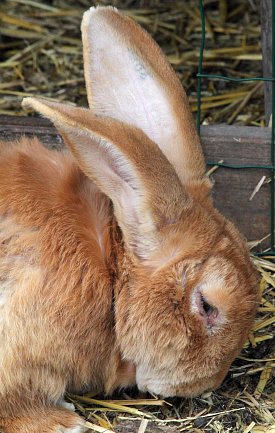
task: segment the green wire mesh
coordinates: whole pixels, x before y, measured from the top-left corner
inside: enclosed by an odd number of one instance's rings
[[[275,123],[274,119],[275,111],[275,0],[272,0],[272,77],[238,78],[212,74],[207,74],[203,73],[203,60],[205,44],[205,37],[206,33],[205,28],[205,17],[203,0],[199,0],[199,4],[201,20],[201,30],[202,34],[201,41],[197,80],[197,130],[200,135],[201,115],[201,87],[203,78],[210,79],[216,79],[234,82],[257,81],[266,81],[271,82],[272,90],[272,105],[271,128],[270,162],[270,165],[237,165],[215,162],[207,162],[208,165],[234,169],[267,169],[271,172],[270,195],[270,248],[268,252],[257,254],[260,255],[264,254],[275,255],[275,238],[274,233],[275,225],[274,220],[275,214]]]

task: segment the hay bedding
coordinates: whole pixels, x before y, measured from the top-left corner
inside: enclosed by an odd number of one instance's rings
[[[41,95],[62,101],[69,101],[81,105],[86,105],[81,46],[80,23],[83,11],[95,4],[92,0],[67,1],[63,0],[48,1],[36,0],[1,0],[0,5],[0,91],[1,97],[0,114],[25,115],[20,104],[22,96]],[[237,77],[261,76],[261,59],[259,9],[259,0],[205,0],[207,40],[205,54],[204,71]],[[193,112],[196,113],[196,78],[201,34],[200,18],[198,0],[159,1],[155,0],[102,0],[95,3],[99,4],[111,4],[122,9],[147,29],[161,46],[178,74],[189,95]],[[262,91],[262,83],[250,83],[234,84],[221,81],[213,81],[203,80],[202,111],[205,123],[239,123],[253,125],[262,125],[264,117]]]
[[[122,433],[126,431],[143,433],[162,431],[214,432],[275,433],[275,386],[274,381],[275,349],[273,341],[275,320],[275,264],[271,257],[253,259],[261,274],[260,288],[262,297],[256,322],[242,353],[233,364],[227,378],[219,390],[194,399],[171,399],[167,402],[133,392],[118,394],[118,400],[100,400],[94,396],[68,396],[68,400],[73,401],[78,411],[88,419],[92,430],[100,432],[116,431]],[[68,1],[16,0],[1,0],[0,5],[0,115],[25,115],[20,104],[22,97],[32,95],[40,95],[61,101],[69,101],[83,106],[87,104],[84,83],[80,33],[79,29],[82,13],[94,3],[89,0]],[[204,67],[205,71],[219,74],[246,77],[262,75],[261,64],[259,2],[255,0],[205,0],[207,37]],[[112,4],[123,9],[147,29],[161,45],[188,92],[193,112],[196,113],[196,77],[200,38],[200,20],[197,0],[180,1],[128,0],[104,1],[96,4]],[[223,122],[262,126],[264,122],[262,83],[231,84],[220,81],[203,80],[202,115],[205,123],[219,123]]]

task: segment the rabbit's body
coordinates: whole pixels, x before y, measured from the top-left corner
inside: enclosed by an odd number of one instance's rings
[[[0,320],[0,385],[1,415],[14,415],[38,405],[44,406],[56,404],[67,389],[81,391],[91,389],[95,391],[108,391],[119,385],[131,384],[134,380],[133,372],[122,363],[115,342],[113,297],[117,275],[116,264],[123,249],[117,240],[118,230],[113,217],[110,201],[98,188],[83,175],[68,152],[48,151],[37,140],[23,140],[15,146],[3,145],[0,161]]]
[[[53,121],[69,149],[59,152],[47,150],[36,140],[22,139],[19,144],[1,146],[0,161],[0,428],[5,433],[77,433],[83,431],[81,418],[64,407],[63,397],[66,390],[77,392],[86,391],[111,393],[115,388],[136,384],[142,390],[166,396],[191,396],[219,386],[246,338],[254,317],[258,300],[257,275],[251,263],[245,243],[235,227],[214,209],[209,193],[211,184],[205,173],[204,160],[184,91],[160,50],[142,29],[112,8],[93,8],[84,15],[82,26],[85,74],[90,110],[31,98],[24,100],[24,106],[33,108]]]
[[[110,200],[82,173],[69,153],[46,150],[37,140],[24,140],[13,146],[3,145],[0,163],[0,239],[2,247],[0,261],[1,276],[0,357],[0,392],[3,433],[38,433],[36,409],[39,415],[41,432],[82,432],[78,416],[63,408],[62,398],[66,390],[77,392],[88,390],[110,392],[116,387],[134,384],[136,380],[134,364],[121,359],[120,350],[122,342],[129,358],[153,356],[156,365],[166,364],[168,351],[171,369],[177,370],[178,357],[170,347],[170,337],[176,334],[177,328],[184,326],[186,335],[181,334],[176,351],[186,352],[189,332],[203,339],[192,355],[196,358],[205,357],[208,350],[212,353],[209,365],[205,364],[203,376],[213,370],[216,357],[222,357],[220,343],[215,350],[212,345],[204,347],[205,334],[199,323],[188,331],[182,318],[188,316],[181,305],[186,266],[186,245],[188,238],[200,243],[200,257],[207,257],[209,250],[233,252],[232,261],[241,260],[237,267],[243,266],[242,254],[234,253],[235,248],[243,248],[230,225],[211,206],[210,201],[197,199],[188,235],[184,221],[172,226],[173,237],[167,231],[167,238],[172,240],[164,247],[171,251],[171,257],[162,264],[163,250],[155,256],[149,269],[141,264],[137,265],[125,250]],[[195,394],[204,388],[204,379],[191,386],[168,389],[171,382],[166,383],[167,372],[164,368],[163,375],[167,394]],[[149,353],[138,353],[139,349],[132,340],[135,333],[138,341],[148,338],[148,329],[142,332],[143,320],[153,330],[152,341],[142,341]],[[131,306],[129,276],[137,282],[138,298]],[[234,293],[235,307],[244,301],[244,312],[250,299],[242,299],[242,293]],[[147,388],[145,371],[141,368],[137,378],[140,387]],[[191,279],[197,265],[197,257],[187,259]],[[228,367],[225,361],[222,371],[214,377],[213,386],[221,381]],[[188,366],[184,380],[196,378],[198,372]],[[226,352],[232,343],[230,333],[227,338],[221,335]],[[42,425],[53,416],[52,431]],[[151,274],[158,261],[162,265],[153,279]],[[134,308],[131,316],[138,316],[129,323],[127,308]],[[176,329],[171,316],[178,310]],[[162,303],[166,296],[168,303],[164,314]],[[194,228],[204,213],[199,231]],[[150,352],[151,343],[156,344],[156,352]],[[178,256],[174,259],[175,251],[181,251],[182,259]],[[153,383],[153,390],[158,391],[159,383]],[[199,195],[194,187],[193,198]],[[179,289],[173,290],[175,283],[179,285]],[[149,289],[153,295],[147,300]],[[30,416],[34,413],[33,426]]]

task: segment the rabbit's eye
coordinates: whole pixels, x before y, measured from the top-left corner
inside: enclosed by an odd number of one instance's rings
[[[201,297],[202,307],[206,315],[209,316],[214,312],[215,308],[212,306],[207,302],[206,301],[203,297]]]
[[[216,323],[219,316],[219,312],[217,308],[209,303],[206,295],[205,297],[203,292],[202,294],[202,290],[201,286],[198,286],[194,291],[193,293],[191,306],[194,312],[198,313],[201,318],[203,319],[204,323],[207,327],[208,328],[212,328],[215,324]]]

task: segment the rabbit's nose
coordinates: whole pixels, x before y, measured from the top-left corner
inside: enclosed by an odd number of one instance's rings
[[[147,392],[148,390],[148,385],[146,379],[142,377],[139,377],[137,383],[139,390],[143,392]]]
[[[138,385],[140,391],[147,392],[148,388],[145,379],[144,381],[140,381]]]

